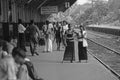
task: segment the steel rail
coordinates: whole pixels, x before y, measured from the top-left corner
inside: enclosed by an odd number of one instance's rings
[[[117,51],[108,47],[108,46],[102,44],[94,41],[88,38],[86,39],[92,42],[105,48],[119,55],[120,55],[120,52]]]
[[[119,74],[114,70],[101,60],[96,56],[93,54],[91,54],[93,53],[89,51],[91,50],[87,50],[90,55],[91,55],[103,65],[110,71],[120,80],[120,74]]]

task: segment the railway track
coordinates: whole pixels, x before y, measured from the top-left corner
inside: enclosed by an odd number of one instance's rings
[[[105,38],[105,39],[113,39],[116,40],[116,39],[120,39],[120,36],[114,35],[113,34],[107,34],[108,33],[96,32],[96,31],[87,31],[89,33],[93,35],[98,36],[102,38]],[[103,35],[106,35],[106,36]],[[96,33],[96,34],[95,34]],[[101,35],[101,36],[100,36]],[[107,37],[106,37],[107,36]]]
[[[102,33],[94,33],[94,32],[88,32],[89,36],[88,37],[90,39],[97,42],[95,42],[103,45],[103,48],[104,46],[114,51],[115,52],[120,54],[120,38],[119,38],[120,36],[119,37],[118,36],[117,37],[113,35],[102,34]],[[91,36],[92,36],[92,37]],[[119,40],[118,40],[119,39]]]
[[[89,43],[88,52],[89,53],[94,57],[108,69],[120,79],[120,53],[115,51],[115,50],[112,49],[104,45],[94,41],[90,39],[88,39],[88,45]]]

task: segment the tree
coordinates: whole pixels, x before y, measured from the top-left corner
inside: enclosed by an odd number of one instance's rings
[[[85,20],[83,21],[87,20],[91,20],[95,23],[99,23],[102,18],[103,17],[107,15],[108,13],[108,6],[106,2],[105,4],[103,0],[91,0],[89,1],[94,1],[94,3],[92,7],[87,9],[84,14],[84,15],[83,14],[80,18],[83,18],[83,16],[85,17],[84,18],[84,19],[79,19],[81,20]]]

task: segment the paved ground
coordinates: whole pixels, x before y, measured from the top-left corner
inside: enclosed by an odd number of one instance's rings
[[[61,63],[62,61],[64,50],[63,48],[61,51],[56,51],[55,45],[54,47],[54,51],[51,53],[43,53],[43,47],[40,47],[39,46],[38,51],[40,55],[38,56],[31,56],[29,51],[29,47],[28,50],[28,56],[34,64],[37,71],[39,75],[43,78],[45,79],[43,80],[118,80],[115,76],[102,65],[95,59],[90,55],[88,55],[89,59],[88,58],[88,63],[83,62],[81,63],[74,62],[74,63],[67,62]]]

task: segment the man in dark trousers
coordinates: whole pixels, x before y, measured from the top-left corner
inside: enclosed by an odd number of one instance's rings
[[[29,35],[30,47],[31,53],[33,57],[35,55],[33,54],[39,55],[36,51],[37,45],[39,42],[40,33],[39,28],[35,25],[33,20],[31,20],[29,28],[28,26],[26,30],[27,31]]]
[[[25,36],[24,31],[25,33],[26,28],[23,26],[22,21],[21,19],[18,19],[18,47],[19,47],[25,51],[26,51],[25,44]]]

